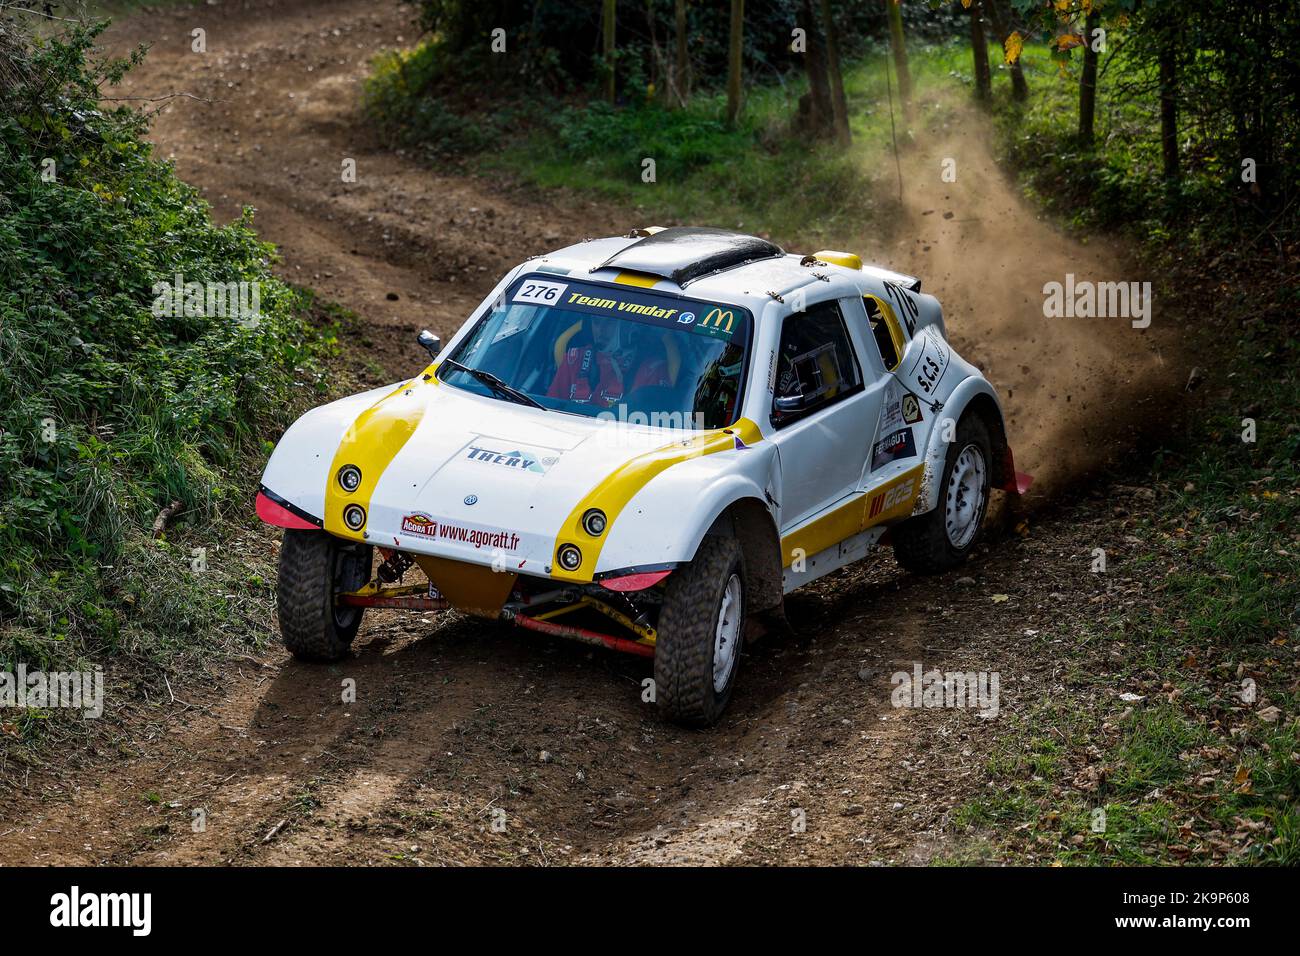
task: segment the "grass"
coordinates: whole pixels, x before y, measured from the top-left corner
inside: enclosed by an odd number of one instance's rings
[[[1074,641],[1040,644],[1032,653],[1064,658],[1068,687],[1007,724],[986,769],[996,788],[959,808],[953,824],[1010,861],[1097,865],[1193,862],[1294,865],[1300,860],[1300,692],[1295,678],[1300,647],[1300,460],[1296,412],[1300,389],[1294,377],[1273,374],[1300,361],[1300,342],[1285,328],[1269,328],[1216,353],[1233,390],[1211,399],[1165,447],[1154,450],[1155,468],[1139,480],[1158,489],[1156,506],[1125,531],[1146,546],[1119,571],[1146,583],[1132,606],[1079,614]],[[1242,442],[1243,402],[1258,417],[1255,443]],[[1104,832],[1093,833],[1090,814],[1100,806],[1106,813]],[[1201,330],[1199,348],[1215,348],[1221,333]],[[1114,703],[1118,690],[1133,691],[1144,699],[1127,705]]]

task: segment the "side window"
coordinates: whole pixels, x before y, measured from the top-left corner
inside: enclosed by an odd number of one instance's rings
[[[784,319],[779,350],[772,425],[781,427],[827,406],[861,389],[862,381],[860,369],[852,348],[838,303],[832,301],[817,304],[805,312],[792,315]]]
[[[885,369],[891,371],[896,368],[901,358],[904,346],[901,330],[898,326],[897,321],[883,301],[872,295],[866,295],[864,302],[872,335],[880,353]]]

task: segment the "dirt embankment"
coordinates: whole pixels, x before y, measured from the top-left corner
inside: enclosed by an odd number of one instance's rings
[[[1042,689],[1052,663],[1017,660],[1023,631],[1051,627],[1067,592],[1099,586],[1076,563],[1086,547],[1048,533],[1038,542],[1012,540],[974,563],[962,588],[905,577],[887,557],[792,597],[789,613],[799,636],[764,641],[745,657],[740,690],[724,724],[704,734],[665,725],[640,697],[645,662],[461,619],[372,615],[350,661],[331,667],[300,666],[277,649],[234,669],[221,689],[172,708],[158,726],[87,762],[85,772],[34,778],[0,808],[0,863],[151,862],[319,863],[576,862],[922,862],[951,851],[950,813],[983,783],[981,756],[992,725],[972,711],[894,709],[890,676],[920,660],[928,667],[1003,672],[1003,709]],[[260,231],[283,250],[283,274],[358,312],[368,329],[350,348],[358,368],[380,378],[405,374],[421,361],[410,339],[420,326],[450,334],[508,264],[575,238],[624,231],[631,223],[622,211],[426,168],[370,144],[353,111],[371,55],[414,38],[409,8],[402,4],[248,0],[137,14],[109,34],[115,47],[152,42],[146,65],[127,79],[126,95],[197,94],[166,102],[152,138],[225,219],[254,204]],[[945,304],[957,345],[1007,387],[1021,466],[1060,478],[1088,459],[1125,405],[1141,402],[1152,361],[1132,336],[1043,319],[1037,288],[1065,274],[1123,278],[1109,255],[1069,243],[1025,212],[977,144],[965,141],[907,159],[916,240],[879,252],[883,262],[921,275]],[[957,186],[939,181],[937,155],[959,158]],[[190,30],[205,28],[208,53],[191,53]],[[345,159],[356,159],[356,183],[341,180]],[[346,680],[355,680],[357,701],[341,702]],[[267,530],[263,546],[273,555],[277,536]]]

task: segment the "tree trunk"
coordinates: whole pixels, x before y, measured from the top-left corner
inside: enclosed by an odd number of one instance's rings
[[[836,141],[842,146],[847,146],[852,142],[848,119],[847,106],[839,55],[838,31],[833,19],[830,0],[821,0],[821,10],[826,39],[827,59],[827,67],[830,84],[832,114]]]
[[[1173,24],[1166,20],[1163,26],[1159,56],[1159,80],[1162,152],[1164,178],[1169,181],[1177,180],[1180,175],[1180,165],[1178,147],[1176,44]]]
[[[971,39],[974,62],[975,96],[978,101],[986,104],[991,101],[991,77],[987,43],[982,18],[982,0],[972,0],[969,10],[971,25]]]
[[[669,99],[668,83],[662,69],[663,61],[663,55],[657,38],[656,19],[653,0],[645,0],[645,14],[651,53],[650,64],[649,90],[656,101],[660,103],[667,103]]]
[[[833,131],[833,110],[824,40],[815,15],[812,0],[802,0],[802,23],[806,32],[805,68],[810,91],[800,99],[798,120],[800,128],[811,137],[824,137]]]
[[[1099,26],[1100,14],[1095,8],[1088,13],[1085,23],[1083,65],[1080,88],[1078,127],[1078,135],[1080,142],[1086,146],[1091,146],[1094,141],[1094,132],[1098,60],[1098,53],[1094,48],[1095,31]]]
[[[688,63],[688,48],[687,0],[675,0],[675,57],[673,78],[674,92],[678,105],[684,105],[689,94]]]
[[[912,87],[904,36],[900,4],[899,0],[884,0],[887,12],[890,35],[890,42],[900,99],[905,113],[910,113]]]
[[[743,42],[744,10],[744,0],[731,0],[731,10],[728,67],[727,97],[728,101],[727,109],[728,123],[734,127],[738,122],[741,110]]]
[[[1011,19],[1005,0],[987,0],[987,8],[998,39],[1005,49],[1006,42],[1012,31],[1010,27]],[[1008,66],[1011,79],[1013,100],[1017,102],[1027,101],[1029,91],[1020,58],[1018,58]]]
[[[611,103],[615,102],[616,94],[615,69],[614,59],[615,51],[615,22],[616,0],[604,0],[603,7],[603,59],[606,72],[605,85],[606,98]]]

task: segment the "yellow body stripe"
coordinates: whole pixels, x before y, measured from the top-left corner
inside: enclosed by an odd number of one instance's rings
[[[627,271],[621,271],[614,278],[615,283],[645,288],[649,288],[661,281],[663,281],[660,277],[637,272]]]
[[[368,518],[371,497],[381,476],[412,435],[423,417],[427,397],[421,391],[438,380],[431,378],[428,383],[418,378],[403,384],[360,414],[344,435],[335,454],[327,479],[325,498],[324,529],[336,535],[359,540],[364,540],[365,526],[355,531],[347,527],[342,518],[345,506],[355,503],[366,509]],[[353,493],[344,492],[336,480],[337,472],[346,464],[353,464],[361,471],[362,481]],[[426,374],[432,374],[435,367],[431,365]]]
[[[561,527],[555,543],[555,553],[566,543],[576,544],[582,552],[582,563],[573,571],[563,570],[557,559],[553,560],[552,578],[580,582],[591,582],[604,543],[618,516],[631,499],[653,478],[672,466],[686,460],[733,449],[737,436],[748,446],[762,441],[762,435],[758,425],[747,419],[741,419],[727,429],[715,429],[662,447],[636,457],[617,468],[588,492],[572,511]],[[591,508],[598,508],[605,513],[607,521],[606,530],[598,537],[590,536],[581,525],[582,516]]]
[[[887,521],[910,515],[920,491],[924,465],[919,465],[885,484],[865,493],[855,493],[843,504],[782,538],[783,567],[789,568],[797,557],[810,557],[864,530]],[[877,513],[871,514],[874,506]]]

